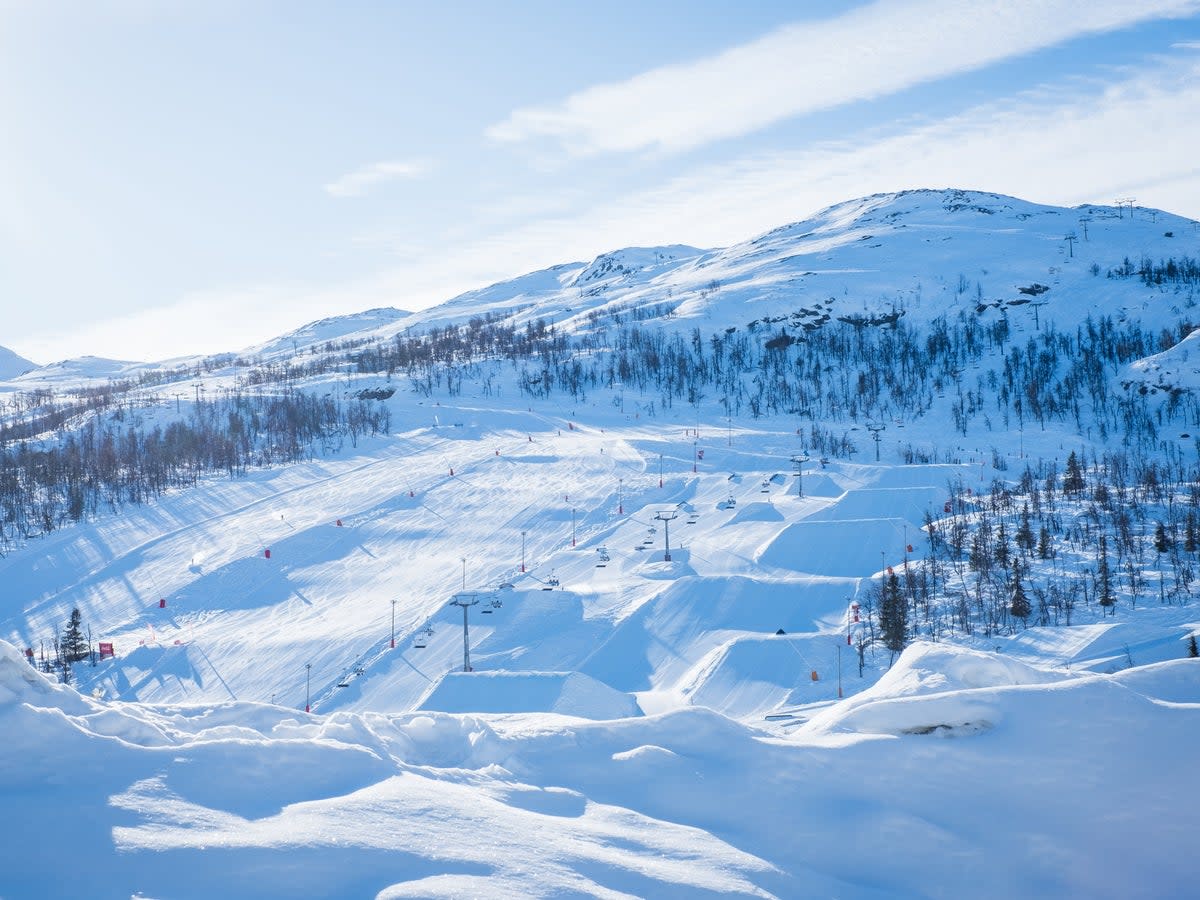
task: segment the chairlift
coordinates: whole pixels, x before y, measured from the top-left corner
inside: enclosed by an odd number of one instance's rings
[[[427,645],[424,638],[419,637],[414,640],[413,649],[425,649]]]

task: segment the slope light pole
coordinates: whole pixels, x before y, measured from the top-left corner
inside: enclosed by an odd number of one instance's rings
[[[671,561],[672,559],[670,552],[669,541],[669,522],[673,520],[677,517],[677,512],[673,510],[669,511],[661,511],[653,518],[664,523],[665,550],[664,557],[664,561]]]
[[[695,440],[693,443],[693,473],[697,473],[698,470],[697,465],[697,443]]]
[[[576,508],[572,506],[572,529],[571,546],[576,547]]]
[[[466,589],[466,557],[461,557],[460,559],[462,563],[462,588],[464,592]]]
[[[468,672],[472,671],[470,664],[469,649],[468,609],[479,602],[475,593],[469,594],[465,592],[458,594],[449,604],[459,606],[463,609],[463,626],[464,654],[463,671]]]
[[[396,599],[392,597],[391,604],[391,633],[390,648],[395,649],[395,613]]]
[[[305,663],[306,673],[306,702],[305,709],[306,713],[311,712],[310,693],[310,681],[311,663]]]
[[[522,542],[521,547],[521,567],[520,572],[525,573],[526,571],[525,555],[526,549],[526,536],[527,532],[523,530],[521,533]]]
[[[618,514],[623,516],[623,478],[619,478],[619,503]]]

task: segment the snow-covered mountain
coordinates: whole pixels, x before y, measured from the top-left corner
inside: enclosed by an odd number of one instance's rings
[[[32,369],[36,368],[36,364],[22,357],[5,347],[0,347],[0,381],[10,380]]]
[[[6,806],[24,826],[0,851],[0,894],[63,893],[69,875],[49,831],[116,896],[959,896],[1184,896],[1193,877],[1186,862],[1199,817],[1183,802],[1200,777],[1185,749],[1200,738],[1200,662],[1184,658],[1200,623],[1197,589],[1194,339],[1196,224],[1164,212],[1086,206],[1072,211],[974,191],[918,191],[856,199],[726,249],[632,248],[514,278],[410,315],[387,309],[318,322],[238,356],[130,371],[97,362],[40,369],[4,389],[18,412],[5,417],[0,675]],[[75,664],[70,688],[39,674],[73,608],[113,656]],[[905,650],[888,649],[894,597],[903,597]]]

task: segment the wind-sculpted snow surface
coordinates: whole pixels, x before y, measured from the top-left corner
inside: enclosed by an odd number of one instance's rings
[[[103,896],[210,897],[555,897],[574,896],[719,897],[1187,896],[1194,822],[1176,802],[1197,786],[1192,755],[1178,751],[1200,740],[1200,663],[1183,659],[1116,676],[1056,676],[985,653],[917,644],[875,687],[781,739],[701,708],[601,723],[557,715],[339,714],[318,717],[252,702],[176,708],[90,701],[47,683],[6,643],[0,646],[0,724],[8,737],[0,754],[5,814],[15,824],[0,852],[4,896],[64,895],[83,871],[103,877],[89,892]]]

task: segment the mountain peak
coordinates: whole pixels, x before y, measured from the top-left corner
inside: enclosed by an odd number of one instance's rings
[[[5,347],[0,346],[0,380],[9,380],[38,367],[35,363],[19,355]]]

